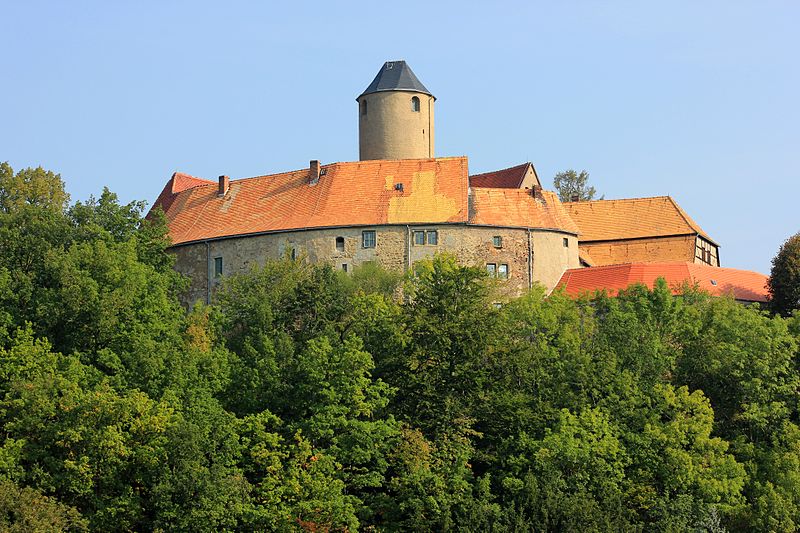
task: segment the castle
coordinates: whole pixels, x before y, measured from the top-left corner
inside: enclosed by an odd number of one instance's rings
[[[175,172],[153,205],[165,212],[177,269],[191,280],[186,302],[210,300],[220,278],[285,255],[329,262],[345,272],[370,261],[391,269],[410,269],[416,261],[440,252],[452,253],[461,263],[484,267],[508,295],[518,294],[538,283],[550,291],[557,286],[576,293],[574,278],[582,291],[608,285],[609,268],[633,264],[696,265],[693,282],[726,271],[730,291],[747,284],[747,301],[760,301],[755,286],[761,282],[719,267],[718,245],[669,197],[562,203],[555,193],[544,190],[532,162],[501,170],[469,176],[467,157],[434,157],[434,98],[403,60],[385,63],[373,81],[357,99],[359,127],[359,161],[323,164],[313,159],[307,168],[282,173],[232,180],[222,175],[216,182]]]

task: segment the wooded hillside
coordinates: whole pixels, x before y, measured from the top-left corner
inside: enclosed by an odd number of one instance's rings
[[[531,531],[795,531],[800,525],[800,429],[798,417],[800,315],[783,318],[686,288],[682,297],[672,297],[667,286],[633,287],[613,300],[601,295],[576,302],[558,293],[546,298],[540,289],[499,306],[494,283],[481,269],[462,266],[446,255],[421,263],[405,277],[367,265],[349,275],[299,259],[267,263],[248,274],[225,279],[213,305],[183,309],[176,298],[186,283],[172,270],[163,224],[157,216],[143,221],[143,203],[121,205],[107,189],[97,198],[71,205],[58,176],[41,169],[13,170],[3,163],[0,176],[0,530],[19,531]]]

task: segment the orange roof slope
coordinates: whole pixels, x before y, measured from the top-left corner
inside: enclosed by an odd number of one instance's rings
[[[331,164],[321,167],[324,173],[316,184],[310,185],[309,169],[231,181],[227,195],[218,197],[218,183],[175,174],[154,205],[162,207],[166,215],[173,245],[219,237],[295,229],[361,225],[423,223],[467,222],[468,212],[467,196],[468,186],[467,161],[465,157],[417,160],[382,160]],[[395,187],[402,183],[402,191]]]
[[[665,263],[637,263],[570,269],[564,273],[556,288],[563,288],[571,297],[598,290],[606,290],[612,295],[634,283],[640,283],[652,288],[657,278],[664,278],[676,295],[683,283],[697,284],[699,288],[715,296],[732,295],[736,300],[752,302],[766,302],[768,298],[766,286],[767,276],[756,272],[684,262],[669,262]]]
[[[475,175],[469,177],[470,185],[474,187],[505,188],[519,188],[525,178],[530,163],[526,163],[509,168]]]
[[[700,234],[709,241],[714,242],[677,204],[670,196],[661,197],[575,202],[564,203],[565,208],[581,230],[581,241],[600,241],[691,234]]]
[[[579,228],[569,216],[555,193],[542,190],[540,196],[534,198],[529,190],[525,190],[501,188],[473,188],[471,191],[472,199],[470,223],[477,225],[487,225],[555,229],[577,234]]]
[[[206,180],[178,172],[175,172],[165,186],[153,206],[160,206],[165,212],[168,210],[177,194],[192,187],[203,185],[213,184],[214,182]]]

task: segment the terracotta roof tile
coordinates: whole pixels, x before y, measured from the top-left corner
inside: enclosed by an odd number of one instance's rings
[[[662,276],[673,290],[676,294],[683,283],[687,281],[716,296],[731,295],[737,300],[752,302],[766,302],[768,298],[766,286],[767,276],[756,272],[684,262],[667,262],[665,263],[637,263],[570,269],[564,273],[556,288],[563,288],[570,296],[577,296],[587,292],[605,289],[612,295],[634,283],[640,283],[652,288],[656,279]]]
[[[472,188],[471,193],[471,209],[470,224],[557,229],[577,234],[579,229],[569,216],[555,193],[548,191],[541,191],[541,197],[535,199],[529,190],[525,190],[502,188]]]
[[[661,197],[575,202],[564,203],[565,209],[581,229],[581,241],[600,241],[688,234],[700,234],[709,241],[714,242],[677,204],[670,196]]]
[[[519,188],[525,178],[528,168],[532,164],[528,162],[512,167],[500,170],[478,174],[469,177],[470,185],[474,187],[507,188]]]
[[[174,174],[154,205],[162,207],[166,213],[173,245],[218,237],[292,229],[343,226],[417,223],[468,222],[468,171],[466,157],[413,160],[381,160],[330,164],[322,167],[324,174],[315,185],[309,185],[309,169],[231,181],[226,197],[218,197],[218,183],[181,174]],[[394,187],[401,182],[403,186],[402,192]]]

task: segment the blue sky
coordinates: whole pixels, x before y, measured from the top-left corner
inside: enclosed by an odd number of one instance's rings
[[[329,162],[358,159],[356,98],[387,60],[404,59],[436,97],[436,154],[468,156],[471,174],[531,161],[547,186],[556,172],[569,168],[589,170],[593,185],[608,198],[672,195],[721,246],[722,265],[767,272],[780,243],[800,229],[800,157],[800,59],[800,2],[407,2],[388,4],[376,2],[49,2],[0,0],[3,25],[0,34],[0,103],[4,127],[0,128],[0,157],[16,169],[40,165],[61,174],[74,201],[84,199],[107,186],[124,200],[154,200],[174,170],[212,179],[223,173],[238,178],[305,167],[311,158]]]

